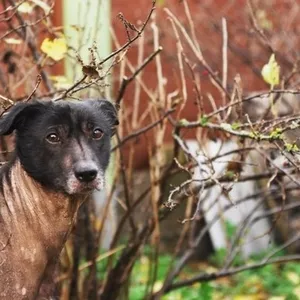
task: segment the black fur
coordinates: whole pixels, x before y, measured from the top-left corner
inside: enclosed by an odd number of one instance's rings
[[[26,172],[34,179],[46,187],[52,189],[69,193],[79,193],[86,188],[88,189],[97,188],[97,185],[91,183],[87,184],[82,182],[78,183],[74,178],[74,174],[76,165],[81,164],[93,165],[102,176],[108,165],[110,154],[110,139],[114,132],[115,125],[118,125],[117,113],[112,103],[106,100],[88,100],[73,102],[65,101],[55,102],[43,102],[21,103],[16,105],[4,116],[0,120],[0,135],[7,135],[15,131],[16,135],[16,153],[15,157],[19,159]],[[102,131],[104,135],[99,139],[94,139],[93,131],[96,129]],[[59,138],[59,142],[51,143],[48,139],[50,134],[55,135]]]

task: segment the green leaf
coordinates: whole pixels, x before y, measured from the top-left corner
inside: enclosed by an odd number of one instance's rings
[[[213,290],[214,290],[211,284],[212,283],[206,282],[202,282],[199,289],[199,297],[198,299],[212,300],[213,298]]]
[[[180,121],[179,119],[179,124],[183,126],[185,126],[189,124],[189,121],[185,119],[181,119]]]
[[[200,122],[202,126],[208,125],[207,124],[209,120],[209,118],[205,115],[204,115],[200,117]]]
[[[290,153],[295,152],[299,152],[299,150],[300,150],[296,144],[294,144],[286,143],[285,146],[285,150],[288,152],[292,152]]]
[[[270,134],[270,138],[273,139],[280,139],[282,136],[282,129],[280,128],[275,128]]]
[[[237,226],[236,225],[229,221],[225,220],[225,228],[226,236],[230,238],[234,236],[237,230]]]
[[[225,176],[231,179],[234,179],[236,177],[236,173],[232,171],[228,170],[228,172],[227,170]]]
[[[236,130],[240,129],[241,125],[241,123],[237,122],[235,122],[231,124],[231,128],[234,130]]]
[[[260,139],[259,132],[257,131],[253,131],[248,135],[252,138],[258,140]]]

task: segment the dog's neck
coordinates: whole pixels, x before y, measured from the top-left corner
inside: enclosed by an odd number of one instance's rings
[[[0,261],[5,260],[0,270],[0,298],[5,297],[8,299],[30,299],[34,298],[42,279],[48,271],[47,268],[55,263],[70,232],[83,197],[76,197],[44,189],[41,185],[31,178],[24,170],[18,160],[15,160],[2,177],[3,195],[0,204],[0,226],[5,229],[0,234]],[[12,287],[12,283],[17,286]]]
[[[43,187],[26,173],[18,159],[17,158],[7,171],[7,176],[4,176],[3,181],[3,195],[6,201],[9,210],[10,210],[12,221],[14,216],[20,218],[20,214],[26,214],[26,218],[34,219],[38,223],[45,224],[47,219],[48,220],[53,218],[58,219],[52,215],[59,217],[62,213],[65,219],[73,216],[78,207],[78,201],[79,197],[67,195],[67,194],[50,190]]]

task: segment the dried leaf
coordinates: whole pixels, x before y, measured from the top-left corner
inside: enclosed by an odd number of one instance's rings
[[[82,32],[83,30],[83,28],[81,26],[73,24],[74,25],[70,25],[70,28],[76,31],[77,32]]]
[[[272,87],[277,84],[279,84],[280,67],[276,61],[275,59],[275,55],[273,54],[272,54],[269,60],[268,64],[264,65],[262,69],[261,73],[263,77],[264,81],[271,85],[271,87]]]
[[[86,75],[90,77],[90,79],[95,79],[99,78],[99,74],[95,67],[88,65],[84,65],[82,68],[82,72]]]
[[[58,38],[53,39],[55,40],[51,40],[48,38],[44,39],[41,46],[41,50],[55,61],[59,61],[59,60],[63,59],[67,51],[67,47],[66,40],[63,35],[62,37]]]

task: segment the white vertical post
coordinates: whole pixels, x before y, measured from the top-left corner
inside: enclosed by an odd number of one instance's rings
[[[104,58],[111,53],[110,21],[111,7],[111,0],[63,0],[63,17],[64,31],[71,50],[70,51],[71,57],[66,58],[65,63],[65,74],[69,81],[75,82],[82,77],[82,66],[73,58],[76,50],[86,65],[90,63],[90,53],[88,49],[92,47],[94,42],[97,44],[98,53],[100,58]],[[108,88],[105,92],[107,98],[110,98],[110,89]],[[106,78],[107,82],[105,83],[109,83],[109,78]]]

